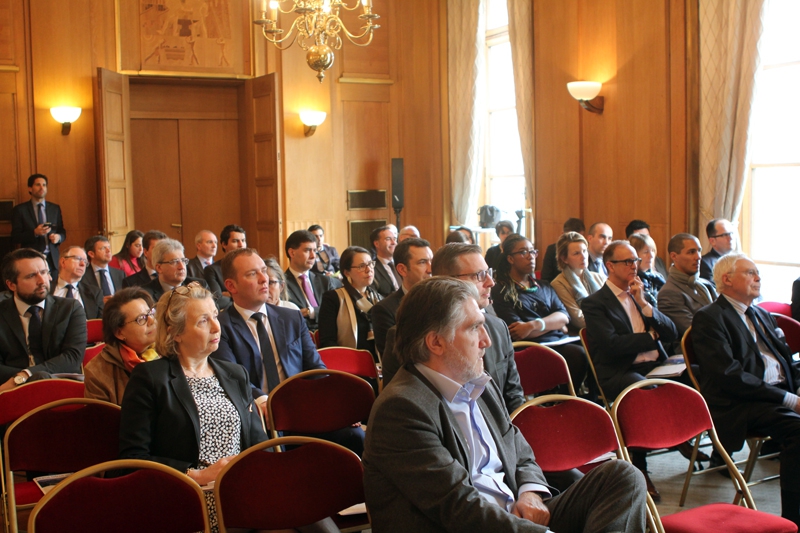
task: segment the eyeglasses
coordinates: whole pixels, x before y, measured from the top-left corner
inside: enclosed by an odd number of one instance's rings
[[[371,261],[361,264],[362,265],[353,266],[352,269],[361,272],[365,271],[366,269],[370,269],[374,270],[376,263],[375,261]]]
[[[487,277],[493,278],[493,269],[489,267],[489,269],[473,273],[463,274],[457,275],[454,277],[459,278],[468,277],[472,280],[476,282],[481,283],[485,281]]]
[[[538,250],[534,249],[523,249],[525,250],[521,250],[508,254],[511,255],[519,255],[526,258],[531,256],[536,257],[538,256]]]
[[[732,236],[734,234],[731,232],[728,232],[724,233],[712,236],[709,238],[727,238]]]
[[[88,260],[85,258],[80,256],[74,255],[64,255],[66,256],[62,256],[66,259],[71,259],[81,264],[87,264]]]
[[[271,287],[275,285],[280,285],[280,286],[284,285],[284,281],[280,280],[269,280],[267,285]]]
[[[167,303],[163,316],[163,319],[166,325],[169,325],[169,321],[168,318],[169,314],[169,310],[173,296],[176,294],[183,296],[187,296],[193,289],[201,287],[200,282],[193,281],[188,284],[184,286],[177,287],[171,291]]]
[[[637,266],[642,262],[642,258],[634,258],[636,259],[614,260],[610,260],[609,262],[613,264],[623,264],[627,267],[629,268],[635,265]]]
[[[134,320],[128,321],[123,324],[124,325],[135,322],[140,326],[145,326],[149,318],[155,319],[156,308],[151,308],[147,313],[137,316]]]
[[[161,261],[156,264],[168,264],[174,267],[181,263],[185,266],[191,261],[187,258],[177,258],[179,259],[175,259],[168,261]]]

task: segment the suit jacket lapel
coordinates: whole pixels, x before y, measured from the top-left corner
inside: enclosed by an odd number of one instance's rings
[[[7,300],[8,304],[4,306],[2,314],[3,319],[7,322],[9,329],[13,332],[14,336],[20,344],[24,353],[28,353],[28,347],[27,340],[25,339],[21,320],[15,304],[13,296]]]
[[[605,285],[602,290],[606,290],[606,298],[609,312],[613,314],[619,322],[624,323],[628,333],[632,334],[633,332],[632,325],[626,311],[610,287]]]
[[[247,361],[256,361],[255,355],[260,352],[260,347],[257,345],[252,333],[244,319],[232,305],[227,311],[230,315],[231,324],[236,332],[247,344],[251,351],[250,357]],[[263,375],[262,377],[263,368],[249,368],[250,374],[254,376],[258,382],[257,386],[261,387]]]
[[[56,320],[57,308],[59,305],[54,296],[48,295],[45,300],[45,309],[42,321],[42,345],[46,356],[49,352],[50,340]]]
[[[293,273],[288,269],[285,274],[287,281],[287,286],[289,291],[298,302],[305,302],[306,298],[304,293]],[[299,307],[303,307],[306,305],[305,303]]]
[[[286,374],[286,367],[285,358],[287,354],[287,343],[286,326],[283,319],[267,304],[267,315],[275,344],[278,354],[277,353]]]
[[[199,415],[196,404],[189,388],[188,383],[177,357],[172,357],[170,360],[170,382],[176,396],[192,421],[198,444],[200,441],[200,432]]]

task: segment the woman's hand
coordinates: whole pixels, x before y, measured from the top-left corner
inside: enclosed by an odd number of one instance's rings
[[[202,470],[191,469],[187,471],[187,476],[192,479],[201,486],[207,485],[210,482],[215,480],[217,476],[224,466],[228,464],[235,456],[221,457],[217,462]]]

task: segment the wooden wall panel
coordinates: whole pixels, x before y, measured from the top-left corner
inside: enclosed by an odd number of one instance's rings
[[[15,65],[15,33],[16,29],[14,25],[14,19],[12,9],[13,0],[0,0],[0,65]]]

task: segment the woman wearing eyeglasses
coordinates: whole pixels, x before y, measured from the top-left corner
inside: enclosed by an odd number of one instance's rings
[[[159,357],[153,347],[156,335],[156,325],[153,308],[154,302],[147,292],[137,287],[119,290],[106,302],[103,313],[103,339],[106,345],[101,352],[84,367],[85,381],[85,397],[120,404],[132,370],[138,365],[147,361],[151,361]]]
[[[340,268],[344,278],[343,287],[324,293],[319,307],[319,333],[320,347],[341,346],[369,350],[375,357],[375,346],[370,313],[372,306],[382,298],[371,286],[374,279],[376,264],[367,250],[353,245],[344,250],[340,258]]]
[[[585,325],[583,313],[580,307],[581,301],[601,288],[605,282],[605,275],[588,270],[588,244],[586,240],[579,232],[566,232],[558,240],[556,246],[556,256],[561,273],[552,281],[551,285],[568,312],[570,319],[568,327],[570,333],[576,335]]]
[[[264,262],[268,270],[268,275],[269,279],[268,284],[269,289],[267,302],[268,304],[295,310],[300,311],[299,307],[292,302],[288,301],[288,296],[286,290],[286,286],[284,274],[275,258],[271,256],[264,259]]]

